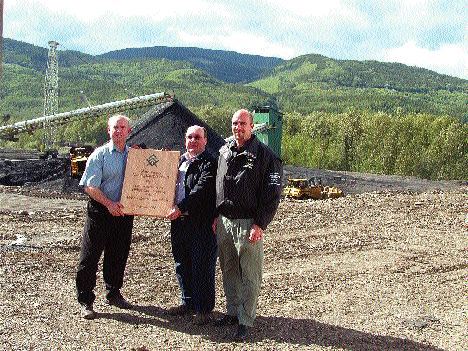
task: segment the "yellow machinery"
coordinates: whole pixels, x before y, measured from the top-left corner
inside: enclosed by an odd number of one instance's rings
[[[335,187],[323,186],[319,180],[318,185],[313,179],[297,178],[289,179],[286,186],[283,190],[283,196],[292,198],[297,199],[318,199],[335,198],[343,196],[343,192],[339,189]]]
[[[336,198],[344,196],[344,194],[342,190],[336,187],[325,186],[323,190],[324,198]]]
[[[83,146],[72,146],[69,151],[70,157],[70,176],[73,178],[81,178],[85,169],[87,160],[90,154],[93,152],[94,148],[88,145]]]
[[[292,179],[288,179],[288,182],[286,186],[283,190],[283,195],[287,197],[298,199],[305,199],[309,198],[316,199],[322,199],[322,189],[320,185],[316,185],[312,184],[308,179],[302,178],[296,178]]]

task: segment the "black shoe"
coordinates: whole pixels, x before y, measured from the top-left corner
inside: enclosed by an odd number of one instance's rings
[[[183,304],[178,306],[172,307],[167,310],[167,314],[171,315],[172,316],[180,316],[190,314],[192,314],[194,311],[191,307],[185,304]]]
[[[90,320],[95,319],[97,315],[95,311],[93,309],[93,305],[91,304],[87,304],[89,305],[83,304],[85,305],[81,305],[81,317],[85,319]]]
[[[240,324],[239,325],[237,331],[234,337],[235,340],[238,341],[244,341],[247,339],[248,333],[248,328],[246,325]]]
[[[124,297],[120,295],[120,296],[113,297],[109,298],[106,299],[106,303],[109,305],[115,306],[122,309],[132,309],[133,307],[133,305],[127,301],[126,301]]]
[[[217,326],[227,326],[234,325],[238,323],[238,319],[237,316],[233,316],[225,314],[222,318],[215,320],[214,325]]]
[[[196,314],[193,320],[193,324],[199,326],[208,324],[210,320],[209,315],[208,313],[196,313]]]

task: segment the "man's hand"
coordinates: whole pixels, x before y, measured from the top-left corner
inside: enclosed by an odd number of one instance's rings
[[[181,216],[182,213],[181,212],[177,206],[174,206],[169,212],[166,216],[166,218],[170,220],[174,220]]]
[[[124,216],[123,209],[123,205],[119,202],[115,202],[106,197],[104,193],[97,187],[90,186],[86,186],[84,190],[92,199],[98,202],[107,208],[110,214],[114,216]]]
[[[217,217],[215,218],[214,219],[212,225],[212,229],[214,234],[216,234],[217,223],[218,221],[218,217]]]
[[[116,216],[122,216],[126,215],[123,213],[123,205],[119,202],[108,202],[110,203],[106,206],[111,215]]]
[[[250,243],[254,243],[262,239],[263,237],[263,231],[258,225],[254,224],[253,224],[250,231],[249,239]]]

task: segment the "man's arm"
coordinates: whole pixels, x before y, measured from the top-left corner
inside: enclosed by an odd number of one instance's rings
[[[122,203],[118,202],[115,202],[106,197],[104,193],[97,187],[89,186],[85,186],[84,190],[92,199],[98,202],[107,208],[110,213],[114,216],[124,216]]]
[[[215,184],[216,174],[216,164],[213,160],[205,164],[203,168],[200,176],[197,183],[193,188],[185,199],[180,202],[177,206],[180,211],[183,212],[189,211],[189,215],[191,211],[201,211],[205,208],[207,200],[211,198],[214,199],[216,195],[216,188]]]
[[[257,226],[264,231],[273,218],[277,210],[280,201],[282,188],[282,180],[283,172],[282,161],[275,156],[271,156],[267,161],[268,162],[265,173],[263,176],[261,187],[258,193],[258,204],[256,216],[254,218],[254,224]]]

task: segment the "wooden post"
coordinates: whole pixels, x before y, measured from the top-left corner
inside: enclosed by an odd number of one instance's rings
[[[4,0],[0,0],[0,83],[2,78],[3,58],[3,14]]]

